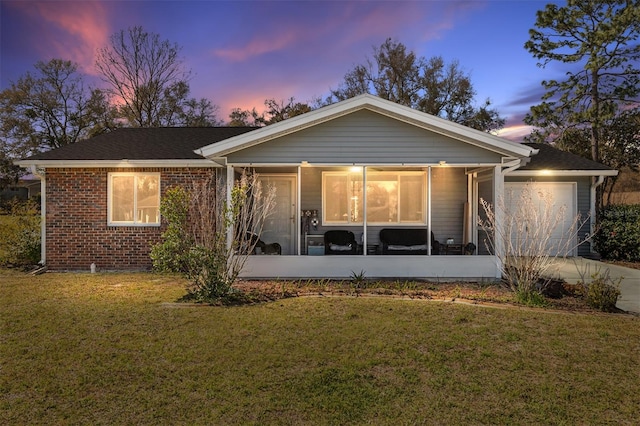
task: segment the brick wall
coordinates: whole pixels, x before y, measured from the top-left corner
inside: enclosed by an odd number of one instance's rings
[[[84,169],[68,168],[46,169],[46,263],[51,270],[89,270],[91,263],[95,263],[98,269],[150,269],[152,264],[149,256],[152,245],[158,242],[165,227],[125,226],[107,226],[107,180],[109,172],[160,172],[161,198],[169,187],[178,185],[187,186],[193,179],[200,179],[213,173],[214,169],[206,168],[191,169],[165,168],[144,168],[126,169],[90,168]]]

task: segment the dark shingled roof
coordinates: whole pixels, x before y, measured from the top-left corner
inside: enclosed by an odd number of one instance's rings
[[[74,144],[31,156],[27,160],[67,160],[74,161],[109,160],[187,160],[204,158],[193,151],[209,145],[257,129],[253,127],[224,127],[166,128],[122,128]],[[559,170],[614,170],[602,164],[552,147],[546,144],[527,143],[526,145],[539,150],[538,154],[531,157],[531,162],[517,170],[540,170],[544,169]]]
[[[526,145],[539,150],[538,154],[532,156],[530,162],[526,165],[518,169],[518,171],[529,170],[541,170],[545,169],[554,170],[579,170],[608,171],[615,170],[605,165],[588,159],[553,147],[547,144],[531,143],[526,143]]]
[[[179,160],[200,159],[204,158],[192,151],[200,148],[256,129],[255,127],[195,127],[193,128],[123,128],[63,147],[31,156],[27,160],[120,160],[124,159],[133,160]]]

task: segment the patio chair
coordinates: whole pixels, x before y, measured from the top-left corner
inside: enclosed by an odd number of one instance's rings
[[[358,245],[353,232],[345,230],[329,230],[324,233],[324,239],[325,255],[350,255],[358,253]]]

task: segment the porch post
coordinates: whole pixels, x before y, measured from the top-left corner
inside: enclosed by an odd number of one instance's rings
[[[226,200],[227,206],[232,206],[232,194],[234,182],[234,170],[233,166],[228,164],[226,170]],[[226,242],[226,246],[228,250],[232,247],[233,239],[233,227],[228,227],[227,231]]]
[[[363,177],[363,234],[361,242],[362,246],[363,255],[366,256],[367,254],[367,167],[364,165],[362,169],[363,173],[362,179]]]
[[[496,263],[496,278],[501,278],[501,259],[504,253],[505,248],[502,240],[504,221],[504,176],[502,173],[502,165],[496,165],[494,171],[494,209],[495,221],[494,240]]]
[[[432,189],[431,182],[432,184],[431,173],[432,167],[428,165],[427,170],[427,201],[426,199],[427,207],[427,229],[428,233],[427,242],[427,252],[430,257],[432,254],[432,246],[431,241],[432,225],[431,221],[432,217],[432,205],[431,201]]]
[[[301,179],[301,172],[302,168],[299,164],[297,168],[296,185],[296,203],[295,201],[296,209],[295,213],[296,227],[296,236],[297,244],[296,255],[300,256],[302,252],[301,250],[302,242],[302,231],[301,218],[302,220],[301,211],[301,188],[302,184]]]

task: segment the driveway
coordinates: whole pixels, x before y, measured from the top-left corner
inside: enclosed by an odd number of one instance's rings
[[[575,283],[580,280],[582,274],[586,278],[587,282],[591,281],[591,275],[597,271],[604,273],[608,269],[611,278],[615,281],[620,277],[624,277],[620,284],[621,294],[616,305],[618,308],[629,312],[640,313],[640,270],[619,266],[582,258],[572,258],[568,259],[559,259],[557,266],[557,274],[569,283]]]

